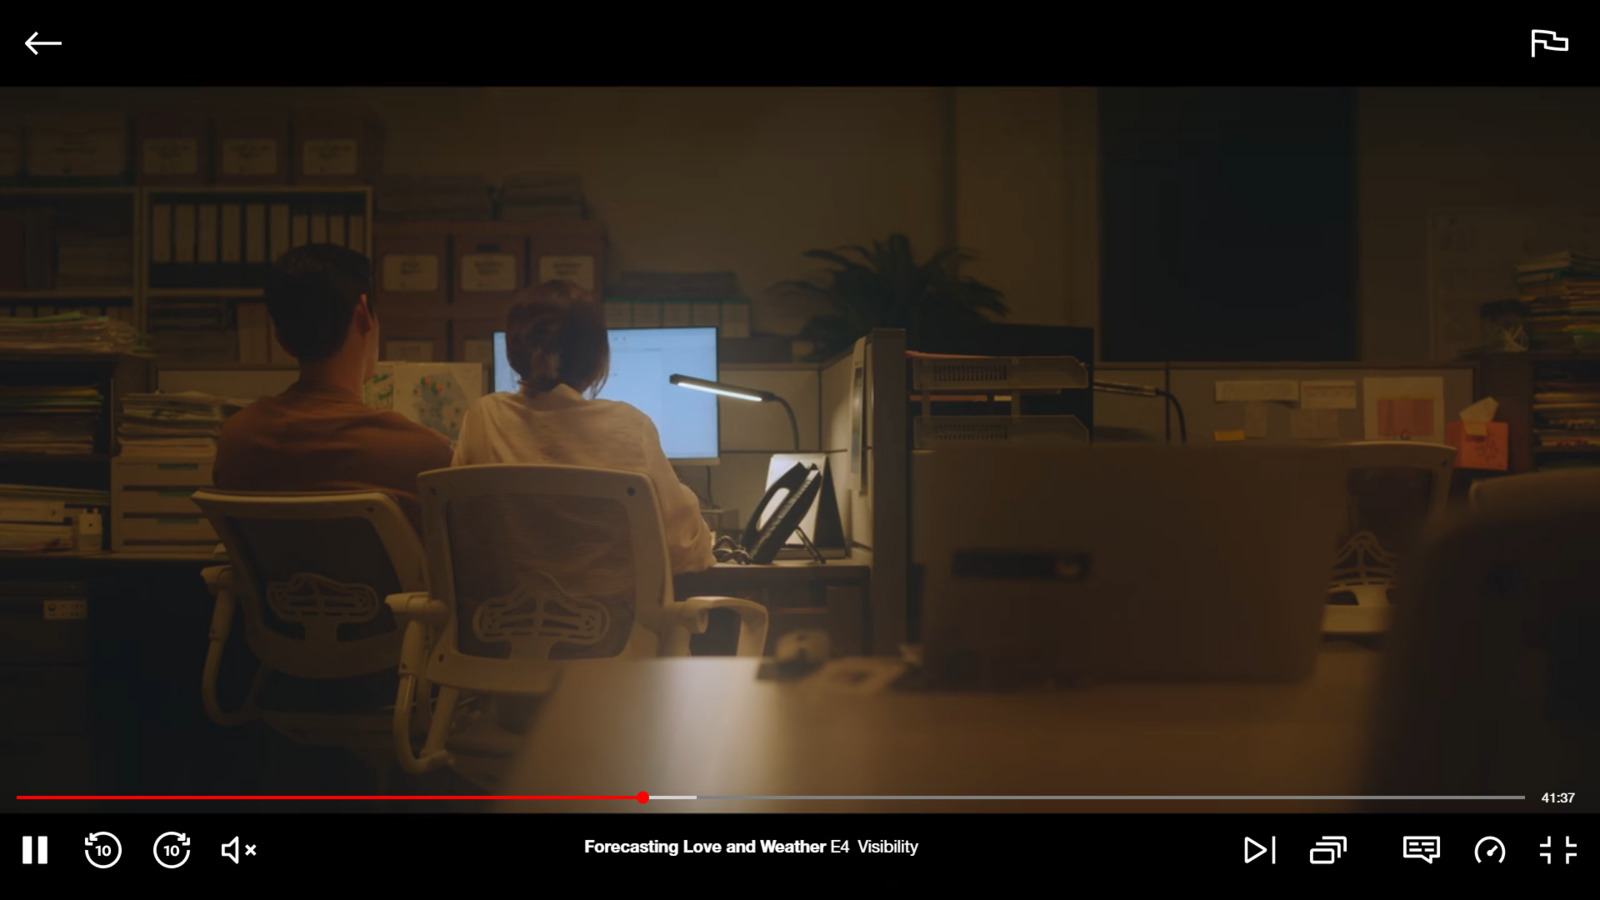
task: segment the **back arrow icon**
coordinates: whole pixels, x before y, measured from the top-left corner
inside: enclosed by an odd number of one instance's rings
[[[34,55],[38,55],[38,46],[62,46],[61,42],[57,41],[38,41],[39,32],[35,32],[24,44]]]

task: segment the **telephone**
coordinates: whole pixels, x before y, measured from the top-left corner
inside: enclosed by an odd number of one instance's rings
[[[737,542],[725,537],[719,541],[715,551],[716,558],[722,562],[734,561],[762,565],[770,563],[796,531],[812,504],[816,501],[822,486],[823,474],[817,466],[798,463],[771,485],[748,521],[741,537]],[[769,519],[765,513],[781,494],[784,498]]]

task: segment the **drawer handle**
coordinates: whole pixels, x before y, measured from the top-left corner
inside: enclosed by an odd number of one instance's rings
[[[165,498],[179,498],[188,499],[192,497],[194,490],[157,490],[158,495]]]
[[[199,463],[161,463],[157,465],[158,470],[165,471],[198,471],[199,467]]]
[[[165,517],[156,519],[156,522],[161,525],[197,525],[202,521],[198,518],[175,518]]]

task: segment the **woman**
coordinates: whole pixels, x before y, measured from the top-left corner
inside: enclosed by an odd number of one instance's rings
[[[638,472],[652,478],[660,505],[672,572],[700,571],[714,564],[712,537],[695,494],[679,480],[664,453],[656,427],[646,415],[628,404],[594,398],[608,375],[610,356],[603,306],[571,282],[555,281],[541,285],[509,311],[506,329],[507,361],[520,377],[520,390],[487,395],[472,405],[463,420],[454,456],[453,465],[506,464],[568,465]]]

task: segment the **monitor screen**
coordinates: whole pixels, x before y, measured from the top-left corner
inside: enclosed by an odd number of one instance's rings
[[[646,414],[656,424],[667,458],[679,462],[713,462],[719,457],[719,399],[713,394],[674,386],[668,381],[674,373],[712,381],[718,379],[717,328],[653,328],[649,329],[614,329],[609,332],[611,358],[609,375],[598,397],[628,403]],[[507,359],[505,332],[494,333],[493,387],[494,391],[517,391],[518,377]]]

